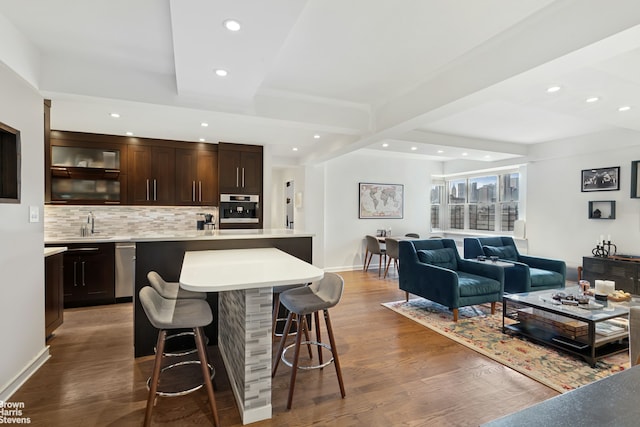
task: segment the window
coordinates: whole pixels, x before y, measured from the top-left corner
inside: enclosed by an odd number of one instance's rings
[[[441,211],[443,203],[445,185],[444,181],[441,182],[433,183],[431,190],[431,230],[439,230],[443,228],[441,220]]]
[[[16,203],[20,201],[20,154],[19,133],[20,132],[0,122],[0,202],[11,203]]]
[[[468,179],[469,185],[469,229],[476,230],[491,231],[495,230],[495,204],[497,200],[497,186],[498,180],[497,176],[483,176]]]
[[[433,181],[431,191],[431,229],[467,230],[495,232],[510,232],[514,231],[514,225],[519,216],[519,193],[520,173],[516,171],[508,171],[501,174],[497,173],[479,176],[471,175],[464,177],[459,176],[441,181]],[[445,212],[448,223],[444,225],[442,213]],[[443,193],[445,188],[447,192],[446,198]]]
[[[465,214],[464,216],[466,197],[466,179],[447,181],[449,192],[448,198],[449,204],[449,228],[454,229],[465,229]]]

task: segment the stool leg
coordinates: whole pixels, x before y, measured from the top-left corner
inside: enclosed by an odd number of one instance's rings
[[[196,335],[196,343],[198,350],[199,357],[202,370],[205,387],[206,387],[215,427],[219,426],[220,424],[218,416],[213,387],[211,380],[211,374],[207,365],[208,361],[203,335],[204,335],[202,327],[195,327],[194,331]]]
[[[307,316],[305,315],[303,316],[298,316],[298,319],[301,319],[301,322],[304,322],[304,327],[299,327],[298,333],[304,333],[305,337],[305,340],[308,342],[307,347],[310,359],[313,359],[310,341],[309,332],[310,329],[306,320]]]
[[[296,335],[294,358],[292,368],[290,382],[289,392],[287,405],[287,409],[291,409],[293,396],[295,385],[296,377],[298,369],[300,348],[302,339],[302,335],[300,329]],[[306,326],[306,320],[297,323],[304,329]]]
[[[276,373],[282,354],[284,350],[285,343],[287,336],[286,334],[283,334],[280,341],[274,363],[272,371],[272,377],[274,377]],[[295,314],[291,312],[288,315],[285,325],[285,330],[289,330],[291,326]],[[301,335],[300,331],[297,332],[296,337]],[[297,322],[298,326],[303,322]]]
[[[339,384],[342,398],[346,397],[345,396],[345,392],[341,370],[333,332],[329,316],[328,310],[325,308],[324,313],[325,322],[326,324],[333,356],[334,360],[334,363]]]
[[[320,322],[319,313],[317,310],[314,314],[315,320],[316,338],[317,342],[321,343],[322,342],[320,330]],[[319,362],[320,366],[321,365],[323,364],[322,347],[323,346],[317,346]]]
[[[146,427],[150,426],[153,406],[155,402],[162,362],[166,334],[166,330],[160,330],[158,334],[156,349],[156,354],[153,368],[152,375],[145,413],[144,426]]]

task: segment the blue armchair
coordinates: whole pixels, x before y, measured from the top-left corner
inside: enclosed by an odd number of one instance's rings
[[[501,260],[513,263],[513,267],[505,268],[504,291],[510,293],[519,293],[550,289],[559,289],[565,287],[566,273],[566,265],[564,261],[547,258],[529,256],[520,254],[512,238],[508,237],[487,237],[483,238],[464,238],[464,258],[475,258],[480,255],[489,256],[498,256]]]
[[[428,240],[403,240],[399,242],[399,287],[406,292],[407,302],[410,293],[446,306],[453,312],[453,318],[454,322],[458,320],[458,311],[459,307],[491,302],[491,314],[495,314],[496,302],[501,301],[503,293],[504,273],[502,268],[486,263],[480,263],[460,258],[454,241],[450,239],[430,239]]]

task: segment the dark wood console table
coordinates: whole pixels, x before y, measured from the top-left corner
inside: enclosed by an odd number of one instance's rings
[[[636,295],[640,294],[640,263],[634,259],[627,259],[620,257],[613,258],[595,257],[583,257],[583,264],[582,279],[590,281],[593,288],[595,280],[610,280],[615,281],[615,288]]]

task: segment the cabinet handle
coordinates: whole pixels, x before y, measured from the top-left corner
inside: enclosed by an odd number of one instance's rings
[[[202,183],[203,182],[199,181],[199,201],[202,202]]]
[[[149,189],[149,179],[146,179],[146,199],[148,202],[150,198]]]
[[[157,201],[157,182],[155,178],[153,181],[153,200],[156,201]]]
[[[81,265],[82,269],[82,286],[86,286],[85,279],[85,261],[83,261]]]
[[[192,201],[195,201],[195,181],[192,181]]]
[[[244,189],[245,185],[245,169],[243,166],[242,171],[242,186]]]
[[[237,167],[236,170],[236,187],[239,187],[239,167]]]
[[[74,261],[73,266],[73,284],[75,288],[77,285],[77,263],[78,262]]]

